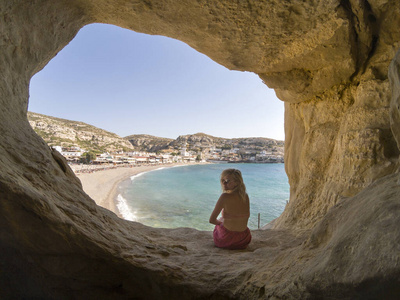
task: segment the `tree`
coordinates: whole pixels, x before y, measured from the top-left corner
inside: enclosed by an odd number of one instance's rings
[[[89,164],[90,163],[94,160],[96,159],[96,157],[95,153],[91,152],[86,152],[82,154],[81,158],[81,162],[85,164]]]

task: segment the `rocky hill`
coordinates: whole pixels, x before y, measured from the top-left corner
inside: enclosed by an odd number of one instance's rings
[[[129,141],[134,148],[134,149],[138,151],[157,152],[164,149],[168,149],[170,144],[175,140],[172,139],[143,134],[140,134],[136,135],[131,135],[124,138]]]
[[[171,145],[182,145],[186,144],[191,149],[212,147],[225,149],[240,148],[250,148],[256,150],[262,150],[267,148],[278,147],[284,147],[284,141],[279,141],[272,139],[260,137],[238,138],[229,139],[227,138],[216,137],[202,133],[198,133],[196,134],[179,136]]]
[[[272,139],[259,137],[243,138],[237,138],[231,139],[211,136],[203,133],[199,133],[187,135],[182,135],[175,139],[166,138],[143,134],[131,135],[123,138],[118,135],[85,123],[58,118],[32,112],[28,112],[28,119],[30,124],[37,134],[41,136],[49,146],[55,146],[72,147],[77,146],[88,151],[97,152],[113,152],[118,150],[129,151],[139,151],[154,152],[179,150],[185,146],[187,150],[200,151],[213,148],[228,149],[238,148],[242,150],[262,151],[274,148],[276,150],[283,153],[284,142]]]
[[[147,151],[152,152],[166,150],[178,150],[185,146],[189,150],[200,151],[209,148],[231,149],[235,148],[259,151],[275,148],[283,152],[284,142],[272,139],[259,137],[243,138],[236,138],[232,139],[216,137],[202,133],[195,133],[197,134],[183,135],[174,140],[147,135],[133,135],[126,137],[137,150]]]
[[[31,112],[28,112],[28,119],[30,124],[37,134],[43,138],[49,146],[55,146],[72,147],[77,146],[88,151],[99,152],[111,152],[119,150],[129,151],[133,150],[133,146],[126,140],[113,133],[107,131],[85,123],[53,117]]]

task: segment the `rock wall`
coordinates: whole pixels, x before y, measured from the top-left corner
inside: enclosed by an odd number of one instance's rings
[[[398,4],[390,3],[390,9],[387,1],[385,4],[371,1],[350,1],[343,7],[348,17],[348,31],[350,36],[351,54],[355,68],[353,73],[342,82],[300,103],[286,103],[286,161],[286,168],[289,178],[291,189],[290,203],[285,211],[275,224],[276,227],[286,227],[311,228],[336,203],[341,199],[355,195],[375,180],[396,171],[399,151],[393,136],[389,122],[390,90],[387,74],[389,64],[398,47],[399,35],[392,30],[398,25]]]
[[[105,299],[125,298],[242,299],[271,298],[395,298],[398,294],[400,232],[398,228],[400,191],[397,174],[400,139],[399,129],[399,54],[391,65],[391,84],[387,76],[389,64],[399,47],[400,2],[387,0],[243,1],[205,1],[201,0],[165,1],[46,0],[28,1],[19,0],[0,3],[0,71],[0,250],[0,293],[3,298],[100,298]],[[26,118],[30,77],[39,71],[70,41],[83,26],[95,22],[107,23],[150,34],[161,34],[181,40],[230,69],[255,72],[285,101],[286,166],[291,188],[291,198],[283,214],[273,223],[274,229],[254,232],[253,242],[247,251],[225,251],[213,247],[210,233],[185,228],[172,230],[154,229],[120,219],[112,213],[97,206],[82,190],[80,183],[62,158],[50,150],[31,128]]]

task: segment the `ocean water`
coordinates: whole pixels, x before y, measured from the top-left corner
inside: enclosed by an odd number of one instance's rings
[[[139,222],[148,226],[166,228],[191,227],[200,230],[213,230],[214,225],[208,223],[209,217],[222,191],[219,181],[221,172],[229,167],[239,169],[242,173],[250,200],[250,210],[249,229],[256,229],[258,225],[258,213],[260,213],[262,226],[279,216],[282,212],[289,198],[289,184],[284,168],[284,164],[205,164],[203,165],[191,165],[159,169],[133,176],[128,180],[121,183],[118,188],[119,192],[117,203],[118,208],[125,219]]]

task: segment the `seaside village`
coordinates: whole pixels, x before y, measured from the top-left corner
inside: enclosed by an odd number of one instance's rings
[[[168,150],[157,153],[147,152],[128,152],[118,151],[111,153],[106,152],[101,154],[91,155],[84,149],[77,147],[71,147],[67,148],[59,146],[53,146],[53,148],[62,154],[67,160],[72,169],[77,173],[90,172],[111,168],[124,167],[133,167],[143,165],[183,164],[188,164],[212,162],[217,163],[284,163],[283,153],[275,148],[259,151],[249,150],[245,150],[237,148],[227,150],[220,149],[215,147],[204,149],[201,152],[189,151],[186,146],[182,146],[180,150],[172,152]]]

